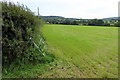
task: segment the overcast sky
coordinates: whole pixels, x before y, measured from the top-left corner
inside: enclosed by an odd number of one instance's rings
[[[8,1],[19,2],[20,4],[24,4],[28,6],[32,11],[37,13],[37,7],[41,8],[40,9],[40,14],[44,16],[54,15],[57,16],[61,16],[69,18],[88,18],[86,19],[90,18],[88,19],[99,18],[113,17],[117,17],[118,15],[118,4],[119,0],[10,0]]]

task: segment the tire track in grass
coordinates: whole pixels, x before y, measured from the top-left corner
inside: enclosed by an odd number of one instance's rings
[[[56,78],[72,78],[73,76],[74,78],[78,78],[78,77],[81,78],[84,77],[85,78],[85,76],[83,74],[74,64],[72,64],[70,62],[58,61],[52,64],[51,68],[52,67],[52,69],[48,70],[48,73],[46,73],[39,76],[39,78],[44,78],[44,77],[46,78],[47,77],[47,78],[55,78],[56,77]],[[56,66],[53,66],[53,65],[56,65]],[[57,65],[56,65],[57,64]]]

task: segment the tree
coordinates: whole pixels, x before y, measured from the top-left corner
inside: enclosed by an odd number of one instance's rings
[[[103,26],[104,25],[104,21],[102,20],[101,20],[96,19],[89,21],[88,25],[95,26]]]
[[[120,27],[120,21],[119,21],[113,26]]]

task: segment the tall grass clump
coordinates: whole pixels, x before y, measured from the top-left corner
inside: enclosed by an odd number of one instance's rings
[[[18,65],[29,64],[43,63],[47,62],[52,61],[51,55],[47,54],[46,47],[46,45],[45,40],[40,32],[40,28],[42,25],[42,20],[34,15],[29,8],[23,5],[15,5],[14,3],[8,2],[1,2],[2,4],[2,17],[3,21],[2,30],[2,49],[3,63],[2,61],[3,67],[11,67],[9,66],[14,65],[14,67]]]

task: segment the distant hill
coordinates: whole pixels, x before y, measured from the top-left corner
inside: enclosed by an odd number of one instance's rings
[[[82,20],[78,18],[67,18],[60,16],[40,16],[41,18],[46,19],[64,19],[77,20]],[[116,20],[120,19],[120,17],[110,17],[108,18],[104,18],[102,19],[111,20]],[[83,20],[90,20],[92,19],[81,19]]]
[[[80,20],[77,18],[67,18],[60,16],[40,16],[41,18],[46,19],[63,19],[76,20]]]
[[[120,19],[120,17],[111,17],[107,18],[103,18],[103,19],[114,20]]]
[[[57,16],[41,16],[39,17],[44,18],[55,19],[65,19],[65,17]]]

